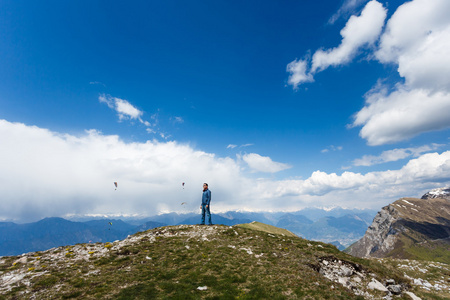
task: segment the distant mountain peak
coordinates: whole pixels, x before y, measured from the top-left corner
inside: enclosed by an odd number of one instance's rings
[[[328,212],[331,211],[341,208],[337,206],[330,206],[328,207],[321,207],[321,209]]]
[[[421,199],[427,199],[444,198],[450,200],[450,187],[445,187],[447,188],[437,188],[430,191],[422,196]]]

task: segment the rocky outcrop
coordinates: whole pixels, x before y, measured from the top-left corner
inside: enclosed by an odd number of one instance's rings
[[[394,279],[383,280],[384,284],[374,278],[374,274],[372,274],[363,269],[360,265],[346,261],[337,259],[333,257],[324,257],[320,259],[319,266],[315,266],[315,268],[320,274],[328,279],[337,283],[352,291],[356,295],[362,296],[366,299],[373,299],[372,295],[367,291],[372,290],[376,290],[381,292],[385,295],[384,299],[391,299],[391,296],[396,295],[401,295],[407,288],[407,284],[396,284]]]
[[[360,257],[369,257],[373,256],[377,257],[381,257],[393,250],[397,235],[402,228],[395,228],[394,224],[400,219],[398,212],[393,205],[389,205],[382,208],[382,209],[375,217],[371,226],[367,230],[365,235],[357,243],[353,244],[350,248],[349,254]]]
[[[449,248],[450,242],[450,188],[443,188],[433,190],[425,194],[421,199],[413,198],[402,198],[387,206],[383,207],[381,211],[377,214],[372,223],[367,230],[363,238],[345,250],[349,254],[360,257],[374,257],[381,258],[385,257],[408,258],[420,258],[415,256],[408,250],[412,247],[427,247],[432,251],[436,245],[445,249]]]

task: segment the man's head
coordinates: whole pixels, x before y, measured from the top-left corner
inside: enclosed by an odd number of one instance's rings
[[[203,188],[204,190],[208,189],[208,184],[206,183],[203,184]]]

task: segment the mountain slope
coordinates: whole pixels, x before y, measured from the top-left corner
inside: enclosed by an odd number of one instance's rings
[[[363,238],[348,248],[346,252],[352,255],[360,257],[386,257],[416,259],[433,260],[446,263],[450,263],[450,189],[436,189],[424,195],[422,199],[412,198],[402,198],[383,208],[374,219]]]
[[[148,223],[140,227],[131,225],[119,220],[106,219],[83,222],[74,222],[59,218],[46,218],[37,222],[24,224],[4,223],[0,223],[0,255],[13,255],[26,252],[44,250],[63,245],[90,242],[104,242],[122,239],[129,235],[134,233],[139,230],[143,230],[163,225],[156,223]]]
[[[259,231],[281,235],[286,236],[295,237],[297,236],[293,233],[285,229],[280,228],[270,225],[258,222],[253,221],[253,222],[245,224],[241,224],[237,226],[239,227],[246,228]]]
[[[0,299],[18,298],[23,299],[75,298],[80,299],[269,299],[379,299],[390,293],[405,295],[412,292],[420,296],[428,295],[410,285],[410,281],[394,268],[374,261],[355,258],[339,251],[332,245],[305,240],[297,237],[278,234],[280,229],[267,226],[261,232],[261,225],[253,223],[257,230],[237,226],[208,226],[184,225],[159,228],[138,233],[124,240],[111,243],[80,244],[72,246],[54,248],[43,252],[29,253],[21,256],[0,258],[0,295]]]

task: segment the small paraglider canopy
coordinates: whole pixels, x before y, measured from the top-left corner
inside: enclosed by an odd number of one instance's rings
[[[115,189],[116,191],[118,186],[117,182],[114,182]]]
[[[184,190],[185,182],[182,182],[182,186]]]
[[[183,205],[187,204],[187,202],[182,202],[181,205]]]

